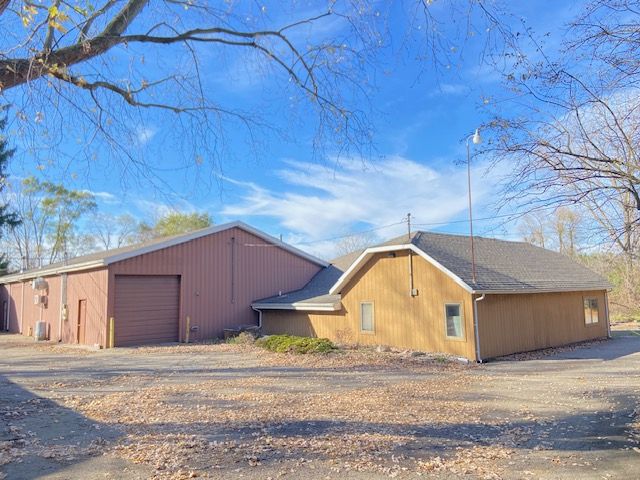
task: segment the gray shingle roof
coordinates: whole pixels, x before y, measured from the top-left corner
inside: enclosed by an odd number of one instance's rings
[[[470,240],[468,236],[445,234],[419,231],[412,234],[410,242],[476,291],[489,293],[508,292],[527,292],[592,290],[607,289],[612,287],[607,281],[589,269],[566,256],[522,242],[507,241],[481,237],[474,237],[474,247],[476,259],[476,274],[477,284],[473,284],[470,254]],[[254,305],[285,304],[305,304],[336,303],[340,301],[340,295],[330,295],[329,291],[341,276],[361,254],[362,250],[332,261],[330,266],[323,269],[302,289],[255,302]],[[404,235],[383,243],[378,246],[406,245],[409,241],[408,235]]]
[[[426,232],[417,232],[412,239],[413,244],[457,276],[476,291],[550,291],[608,289],[612,286],[604,279],[589,269],[565,255],[538,247],[525,242],[517,242],[478,237],[474,237],[474,246],[476,261],[476,274],[477,284],[473,285],[469,237]]]
[[[271,297],[253,302],[253,306],[265,305],[320,304],[334,305],[340,302],[340,295],[330,295],[329,290],[361,254],[364,250],[359,250],[332,260],[330,265],[321,270],[301,289],[295,291],[284,293],[283,295]]]

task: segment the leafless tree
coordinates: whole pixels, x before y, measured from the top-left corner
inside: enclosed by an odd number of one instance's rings
[[[337,256],[343,256],[357,251],[362,250],[375,244],[376,242],[375,236],[371,233],[367,233],[363,233],[346,236],[337,241],[335,249]]]
[[[519,230],[522,236],[523,240],[533,245],[539,246],[546,249],[548,230],[547,232],[548,221],[546,216],[539,212],[532,212],[534,213],[529,213],[523,216],[519,226]]]
[[[502,167],[514,172],[505,186],[505,204],[517,203],[532,209],[576,205],[590,213],[592,231],[613,244],[631,261],[638,255],[640,229],[640,167],[638,146],[640,137],[640,84],[638,80],[637,42],[640,31],[640,2],[625,0],[596,0],[569,26],[560,52],[554,52],[542,47],[531,31],[522,37],[528,41],[529,53],[523,48],[516,52],[505,77],[516,113],[506,115],[495,108],[496,116],[487,126],[492,129],[492,141],[486,149]]]
[[[524,241],[543,248],[549,248],[570,256],[575,256],[581,248],[579,244],[585,228],[582,220],[582,216],[576,209],[561,207],[553,212],[547,212],[537,211],[529,213],[523,216],[519,225],[519,229]]]
[[[458,0],[445,7],[418,0],[398,8],[391,4],[352,0],[339,0],[305,8],[295,1],[277,2],[269,8],[255,2],[214,2],[207,0],[110,0],[70,2],[55,0],[46,4],[16,0],[0,0],[0,93],[18,110],[13,127],[31,148],[28,154],[42,158],[44,167],[52,161],[77,174],[79,170],[90,172],[98,158],[106,168],[120,167],[124,178],[156,178],[162,168],[157,159],[163,150],[151,152],[144,142],[150,136],[149,125],[160,118],[167,126],[164,142],[183,154],[186,170],[205,164],[214,177],[222,176],[220,161],[233,155],[232,143],[247,142],[257,158],[262,156],[271,137],[277,134],[294,141],[297,131],[312,143],[315,153],[369,153],[374,135],[369,119],[374,107],[367,101],[375,86],[370,77],[381,50],[393,48],[426,65],[425,58],[440,66],[450,66],[455,40],[443,34],[443,25],[457,25],[463,36],[484,34],[500,23],[484,1]],[[274,80],[273,86],[256,85],[254,106],[241,110],[209,80],[237,67],[237,76],[219,79],[226,84],[263,77]],[[392,42],[388,19],[393,9],[405,15],[404,32]],[[284,121],[280,124],[259,114],[267,104],[279,106]],[[84,156],[84,169],[79,165],[78,156]],[[82,145],[75,152],[69,144]]]
[[[128,214],[117,215],[113,215],[102,213],[95,213],[90,220],[89,234],[93,239],[93,243],[97,249],[104,250],[123,247],[136,242],[138,238],[138,223],[134,217]]]

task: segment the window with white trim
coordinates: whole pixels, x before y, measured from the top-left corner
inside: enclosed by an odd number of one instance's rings
[[[589,297],[585,297],[583,300],[585,324],[589,325],[598,323],[599,319],[598,302],[597,298]]]
[[[446,337],[454,339],[464,339],[464,329],[462,309],[462,305],[451,303],[449,304],[445,304],[445,319]]]
[[[374,333],[374,306],[373,302],[362,302],[360,305],[360,317],[361,331],[365,332]]]

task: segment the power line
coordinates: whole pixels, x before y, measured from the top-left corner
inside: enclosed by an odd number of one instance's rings
[[[322,239],[312,241],[302,242],[295,242],[296,245],[311,245],[319,243],[333,241],[355,236],[367,233],[371,233],[379,230],[407,223],[406,219],[401,220],[403,221],[381,226],[366,230],[354,232],[348,234]]]

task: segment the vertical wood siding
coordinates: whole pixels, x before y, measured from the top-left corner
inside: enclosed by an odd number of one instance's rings
[[[198,326],[198,332],[191,335],[193,339],[221,336],[224,328],[255,323],[258,318],[249,305],[255,300],[275,295],[280,291],[291,291],[302,287],[320,270],[319,266],[238,228],[234,228],[109,265],[109,285],[114,285],[116,275],[179,275],[181,279],[180,328],[180,340],[184,339],[186,320],[187,315],[191,317],[191,326]],[[115,289],[109,288],[108,316],[114,315]]]
[[[534,294],[487,295],[484,300],[478,302],[478,308],[481,355],[486,358],[568,344],[607,336],[606,300],[604,291],[591,292],[542,293]],[[597,324],[586,325],[584,319],[583,300],[585,296],[598,298],[599,320]]]
[[[381,345],[435,352],[445,352],[475,360],[473,319],[471,295],[445,274],[417,255],[412,255],[414,271],[414,286],[419,292],[418,296],[411,298],[409,279],[409,256],[407,252],[397,252],[395,257],[389,257],[387,253],[375,254],[342,291],[343,311],[333,313],[282,311],[263,311],[263,327],[266,334],[289,333],[297,335],[325,337],[339,342],[369,345]],[[464,338],[460,340],[447,339],[445,332],[444,303],[461,303],[464,319]],[[360,302],[374,302],[374,333],[360,332]]]

